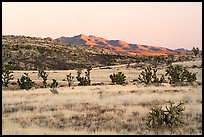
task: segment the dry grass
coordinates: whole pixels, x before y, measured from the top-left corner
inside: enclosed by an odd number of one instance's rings
[[[123,66],[110,69],[102,69],[96,68],[91,71],[91,77],[92,83],[104,83],[104,85],[92,86],[76,86],[78,82],[75,82],[74,87],[68,88],[66,81],[61,80],[66,79],[65,75],[72,71],[72,76],[76,76],[76,70],[64,71],[49,71],[48,79],[51,81],[52,78],[57,79],[61,85],[58,89],[59,94],[52,94],[49,88],[43,89],[45,88],[33,89],[28,91],[22,90],[11,90],[3,88],[2,97],[3,102],[2,107],[2,126],[3,124],[2,133],[5,134],[73,134],[138,134],[142,135],[155,134],[155,132],[146,126],[146,118],[150,108],[156,105],[166,106],[168,101],[174,101],[177,103],[183,100],[186,110],[184,111],[185,125],[173,133],[176,134],[202,134],[202,85],[197,85],[179,86],[173,87],[167,83],[165,83],[159,86],[152,85],[148,86],[136,82],[134,86],[133,79],[136,79],[142,70],[139,68],[127,68]],[[118,71],[122,71],[127,77],[128,84],[124,86],[118,85],[110,85],[111,83],[109,75]],[[41,84],[41,80],[37,80],[37,72],[29,71],[29,75],[36,83]],[[202,82],[202,73],[201,69],[196,68],[191,71],[197,72],[198,82]],[[14,74],[15,80],[20,77],[25,72],[15,71]],[[160,132],[160,134],[171,134],[168,130],[164,132]],[[164,69],[158,71],[159,75],[164,73]],[[189,62],[184,64],[189,64]]]

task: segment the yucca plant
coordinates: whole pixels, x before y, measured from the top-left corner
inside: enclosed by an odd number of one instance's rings
[[[50,91],[54,94],[58,94],[58,92],[56,88],[57,88],[58,84],[57,80],[53,79],[52,78],[53,81],[50,86],[51,90]]]
[[[157,74],[157,69],[155,68],[151,68],[153,67],[149,66],[147,67],[146,67],[144,71],[141,72],[141,75],[139,75],[138,80],[143,83],[147,84],[154,83],[160,83],[164,82],[165,79],[163,74],[160,78],[158,78],[156,72]]]
[[[70,72],[69,75],[66,75],[68,84],[68,86],[69,88],[72,84],[73,86],[74,80],[74,78],[71,74]]]
[[[46,89],[47,86],[47,81],[46,83],[48,75],[44,70],[39,69],[38,72],[38,79],[40,76],[43,80],[43,84]]]
[[[88,67],[86,72],[85,73],[85,77],[81,76],[81,70],[78,70],[77,73],[77,77],[76,78],[79,82],[78,86],[79,85],[80,86],[84,86],[91,85],[90,75],[90,71],[93,69],[90,67]]]
[[[174,129],[178,128],[184,125],[183,112],[186,109],[183,106],[184,103],[181,102],[177,105],[173,105],[176,103],[169,101],[170,105],[168,108],[168,106],[164,107],[167,109],[165,110],[161,108],[163,107],[159,106],[156,106],[150,109],[150,111],[147,117],[147,125],[150,129],[154,129],[158,135],[158,131],[161,130],[166,129],[170,129],[171,134],[173,133]]]
[[[121,72],[116,73],[118,74],[112,74],[109,76],[113,84],[117,84],[120,85],[125,84],[126,76]]]
[[[20,80],[19,79],[17,80],[18,86],[21,88],[19,89],[24,89],[28,90],[32,88],[34,84],[34,81],[33,81],[29,78],[28,73],[24,73],[24,76],[23,74]]]
[[[14,72],[10,70],[9,66],[5,65],[7,66],[2,67],[2,84],[6,87],[8,87],[8,85],[11,79],[12,81],[14,78],[12,73]]]

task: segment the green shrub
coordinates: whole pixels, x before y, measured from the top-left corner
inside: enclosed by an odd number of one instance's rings
[[[184,103],[181,102],[177,105],[172,105],[175,103],[171,102],[168,102],[170,103],[170,107],[166,106],[166,110],[162,109],[162,107],[158,107],[158,106],[151,108],[147,118],[147,126],[152,129],[156,130],[158,133],[158,130],[166,129],[170,129],[172,134],[174,129],[178,128],[184,124],[183,115],[183,111],[186,109],[183,106]]]
[[[79,76],[81,75],[81,70],[79,70],[77,71],[77,75],[76,79],[81,83],[77,84],[80,86],[86,86],[91,84],[90,75],[90,71],[93,69],[90,67],[88,67],[86,72],[85,73],[85,77],[81,76],[83,77]]]
[[[74,81],[74,77],[70,74],[72,73],[68,74],[70,75],[66,75],[68,84],[68,86],[69,88],[72,84],[73,86]]]
[[[157,69],[155,68],[151,68],[153,67],[149,66],[147,67],[146,67],[144,71],[142,71],[141,75],[139,75],[138,79],[140,82],[144,82],[145,84],[154,83],[160,83],[164,82],[165,79],[164,76],[163,74],[160,78],[161,79],[157,78],[157,74],[155,73],[157,73]]]
[[[169,76],[168,79],[170,80],[170,84],[174,84],[178,82],[193,82],[197,80],[196,75],[196,73],[192,73],[188,71],[186,67],[182,67],[181,65],[177,65],[173,66],[172,65],[168,66],[166,70],[166,74],[164,75]]]
[[[2,84],[6,87],[8,87],[9,81],[14,79],[13,74],[10,74],[14,72],[10,70],[9,66],[5,65],[7,66],[2,67]]]
[[[38,79],[40,76],[43,80],[43,84],[46,89],[47,86],[47,81],[46,83],[48,75],[44,70],[39,69],[38,72]]]
[[[122,72],[118,72],[117,74],[112,74],[109,76],[113,84],[116,84],[121,85],[125,83],[126,77]]]
[[[18,86],[21,88],[19,89],[24,89],[28,90],[32,88],[34,84],[34,82],[28,77],[28,73],[24,73],[24,76],[23,74],[20,80],[19,79],[17,80]]]

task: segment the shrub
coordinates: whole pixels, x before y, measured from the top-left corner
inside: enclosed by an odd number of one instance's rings
[[[169,54],[168,57],[172,62],[174,59],[174,54]]]
[[[46,48],[44,47],[39,47],[41,46],[37,47],[37,51],[38,50],[40,54],[42,54],[46,52]]]
[[[52,78],[53,81],[50,86],[50,88],[55,88],[59,85],[58,84],[57,80],[53,79]]]
[[[14,72],[10,70],[9,66],[5,66],[3,67],[2,68],[2,84],[6,87],[8,87],[9,81],[14,79],[13,74],[10,74]]]
[[[112,74],[109,76],[113,84],[116,84],[121,85],[125,83],[126,77],[122,72],[118,72],[117,74]]]
[[[168,66],[166,70],[166,74],[164,75],[169,76],[168,79],[170,80],[170,84],[174,84],[178,82],[193,82],[197,80],[196,75],[196,73],[192,73],[188,71],[186,67],[183,67],[180,65],[173,66],[171,65],[169,66]]]
[[[81,83],[77,84],[80,86],[86,86],[91,84],[90,75],[90,71],[93,69],[90,67],[88,67],[86,72],[85,73],[85,77],[81,76],[83,77],[79,76],[81,75],[81,70],[79,70],[77,71],[77,75],[76,79]]]
[[[46,83],[48,75],[45,71],[40,69],[39,71],[38,69],[38,79],[40,76],[43,80],[43,84],[46,89],[47,86],[47,81]]]
[[[170,129],[172,134],[173,130],[183,125],[184,124],[183,115],[183,111],[186,109],[183,106],[184,103],[180,102],[178,105],[174,105],[173,106],[174,102],[168,102],[170,103],[170,107],[166,106],[166,110],[162,109],[162,107],[159,107],[157,106],[150,109],[152,111],[150,112],[149,113],[147,119],[147,126],[152,129],[155,129],[158,133],[158,130],[165,129]]]
[[[154,83],[160,83],[164,82],[165,79],[163,74],[160,78],[161,79],[157,78],[157,73],[156,75],[157,69],[156,68],[152,68],[151,66],[148,67],[146,67],[144,71],[142,71],[141,75],[139,75],[138,79],[140,82],[144,82],[145,84]],[[142,78],[141,76],[142,74]]]
[[[27,90],[32,88],[34,84],[34,82],[28,77],[28,73],[24,73],[24,76],[23,74],[20,80],[18,79],[17,81],[18,85],[20,88],[21,89],[26,89]]]
[[[198,66],[196,65],[192,65],[192,68],[198,68]]]
[[[159,55],[161,56],[153,56],[152,59],[154,64],[156,64],[161,63],[165,61],[165,56],[163,55]]]
[[[70,74],[65,76],[67,76],[68,87],[71,87],[69,86],[73,85],[74,81],[74,78],[71,74],[70,72]]]
[[[52,78],[53,81],[50,86],[51,90],[50,91],[54,94],[58,94],[58,92],[56,88],[57,88],[58,84],[57,80],[53,79]]]
[[[199,53],[199,48],[197,47],[198,48],[193,47],[192,51],[195,56],[196,57]]]

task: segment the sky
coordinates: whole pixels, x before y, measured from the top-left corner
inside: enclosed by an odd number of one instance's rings
[[[197,47],[202,50],[202,2],[127,2],[55,2],[2,2],[2,35],[21,35],[37,37],[45,37],[58,38],[62,36],[70,37],[81,34],[88,35],[92,35],[111,40],[122,40],[129,43],[147,45],[162,47],[173,49],[179,48],[192,49],[192,47]]]

